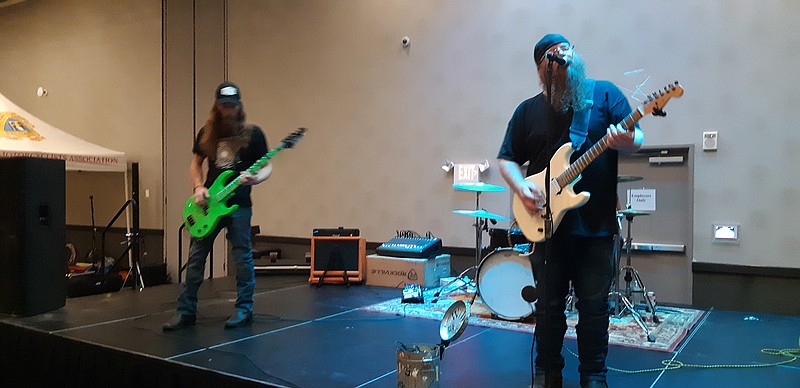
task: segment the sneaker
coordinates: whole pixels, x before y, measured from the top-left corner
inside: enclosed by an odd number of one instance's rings
[[[246,312],[242,310],[237,309],[235,314],[230,317],[225,323],[225,328],[235,328],[242,327],[248,325],[252,322],[252,312],[248,311]]]
[[[195,325],[196,321],[196,317],[192,315],[185,315],[177,314],[171,319],[162,325],[162,331],[172,331],[180,329],[189,326]]]

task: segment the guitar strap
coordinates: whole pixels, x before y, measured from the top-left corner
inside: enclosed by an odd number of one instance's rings
[[[577,151],[585,141],[588,134],[588,125],[593,104],[593,100],[590,99],[584,109],[574,112],[572,122],[569,129],[570,135],[570,139],[573,145],[573,149]],[[586,79],[587,84],[588,82],[589,95],[593,97],[594,93],[595,81],[592,79]]]

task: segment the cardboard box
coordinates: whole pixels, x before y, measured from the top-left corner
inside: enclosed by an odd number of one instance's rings
[[[417,284],[423,287],[438,287],[440,278],[450,276],[450,255],[443,254],[431,259],[402,258],[377,255],[373,254],[366,257],[367,270],[366,283],[368,285],[402,288],[407,284]]]

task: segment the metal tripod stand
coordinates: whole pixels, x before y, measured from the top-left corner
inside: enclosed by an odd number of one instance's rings
[[[655,342],[655,338],[645,323],[642,317],[630,301],[629,297],[634,292],[630,286],[630,274],[633,273],[637,280],[640,281],[638,273],[630,264],[631,258],[631,231],[630,226],[634,216],[625,216],[628,221],[628,227],[626,243],[626,249],[627,257],[626,266],[622,267],[615,275],[612,280],[612,288],[609,294],[609,300],[613,305],[613,317],[620,318],[628,312],[632,316],[635,321],[644,331],[649,342]],[[619,235],[614,235],[614,247],[613,252],[614,264],[614,268],[618,268],[621,260]],[[624,269],[626,272],[626,290],[624,294],[620,292],[618,277]],[[653,307],[653,315],[655,318],[655,308]],[[620,211],[617,217],[621,216]],[[621,230],[621,221],[620,223],[620,232]]]
[[[625,280],[626,284],[625,295],[631,301],[634,293],[640,293],[647,304],[648,309],[652,315],[652,319],[654,323],[661,323],[656,313],[656,308],[654,299],[649,296],[645,285],[638,272],[631,264],[632,239],[631,234],[631,227],[635,216],[642,215],[649,215],[649,213],[630,209],[619,211],[618,213],[624,216],[627,222],[627,235],[625,243],[626,249],[626,265],[620,269],[618,275],[625,271]],[[638,286],[633,288],[632,283]]]

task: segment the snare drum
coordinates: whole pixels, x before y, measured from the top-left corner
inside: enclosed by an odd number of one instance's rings
[[[509,248],[502,248],[494,251],[485,257],[480,264],[477,277],[478,285],[478,292],[484,304],[498,317],[509,320],[518,320],[526,317],[534,312],[534,304],[523,299],[522,290],[527,286],[536,286],[529,258],[525,256],[521,256],[519,251]]]

